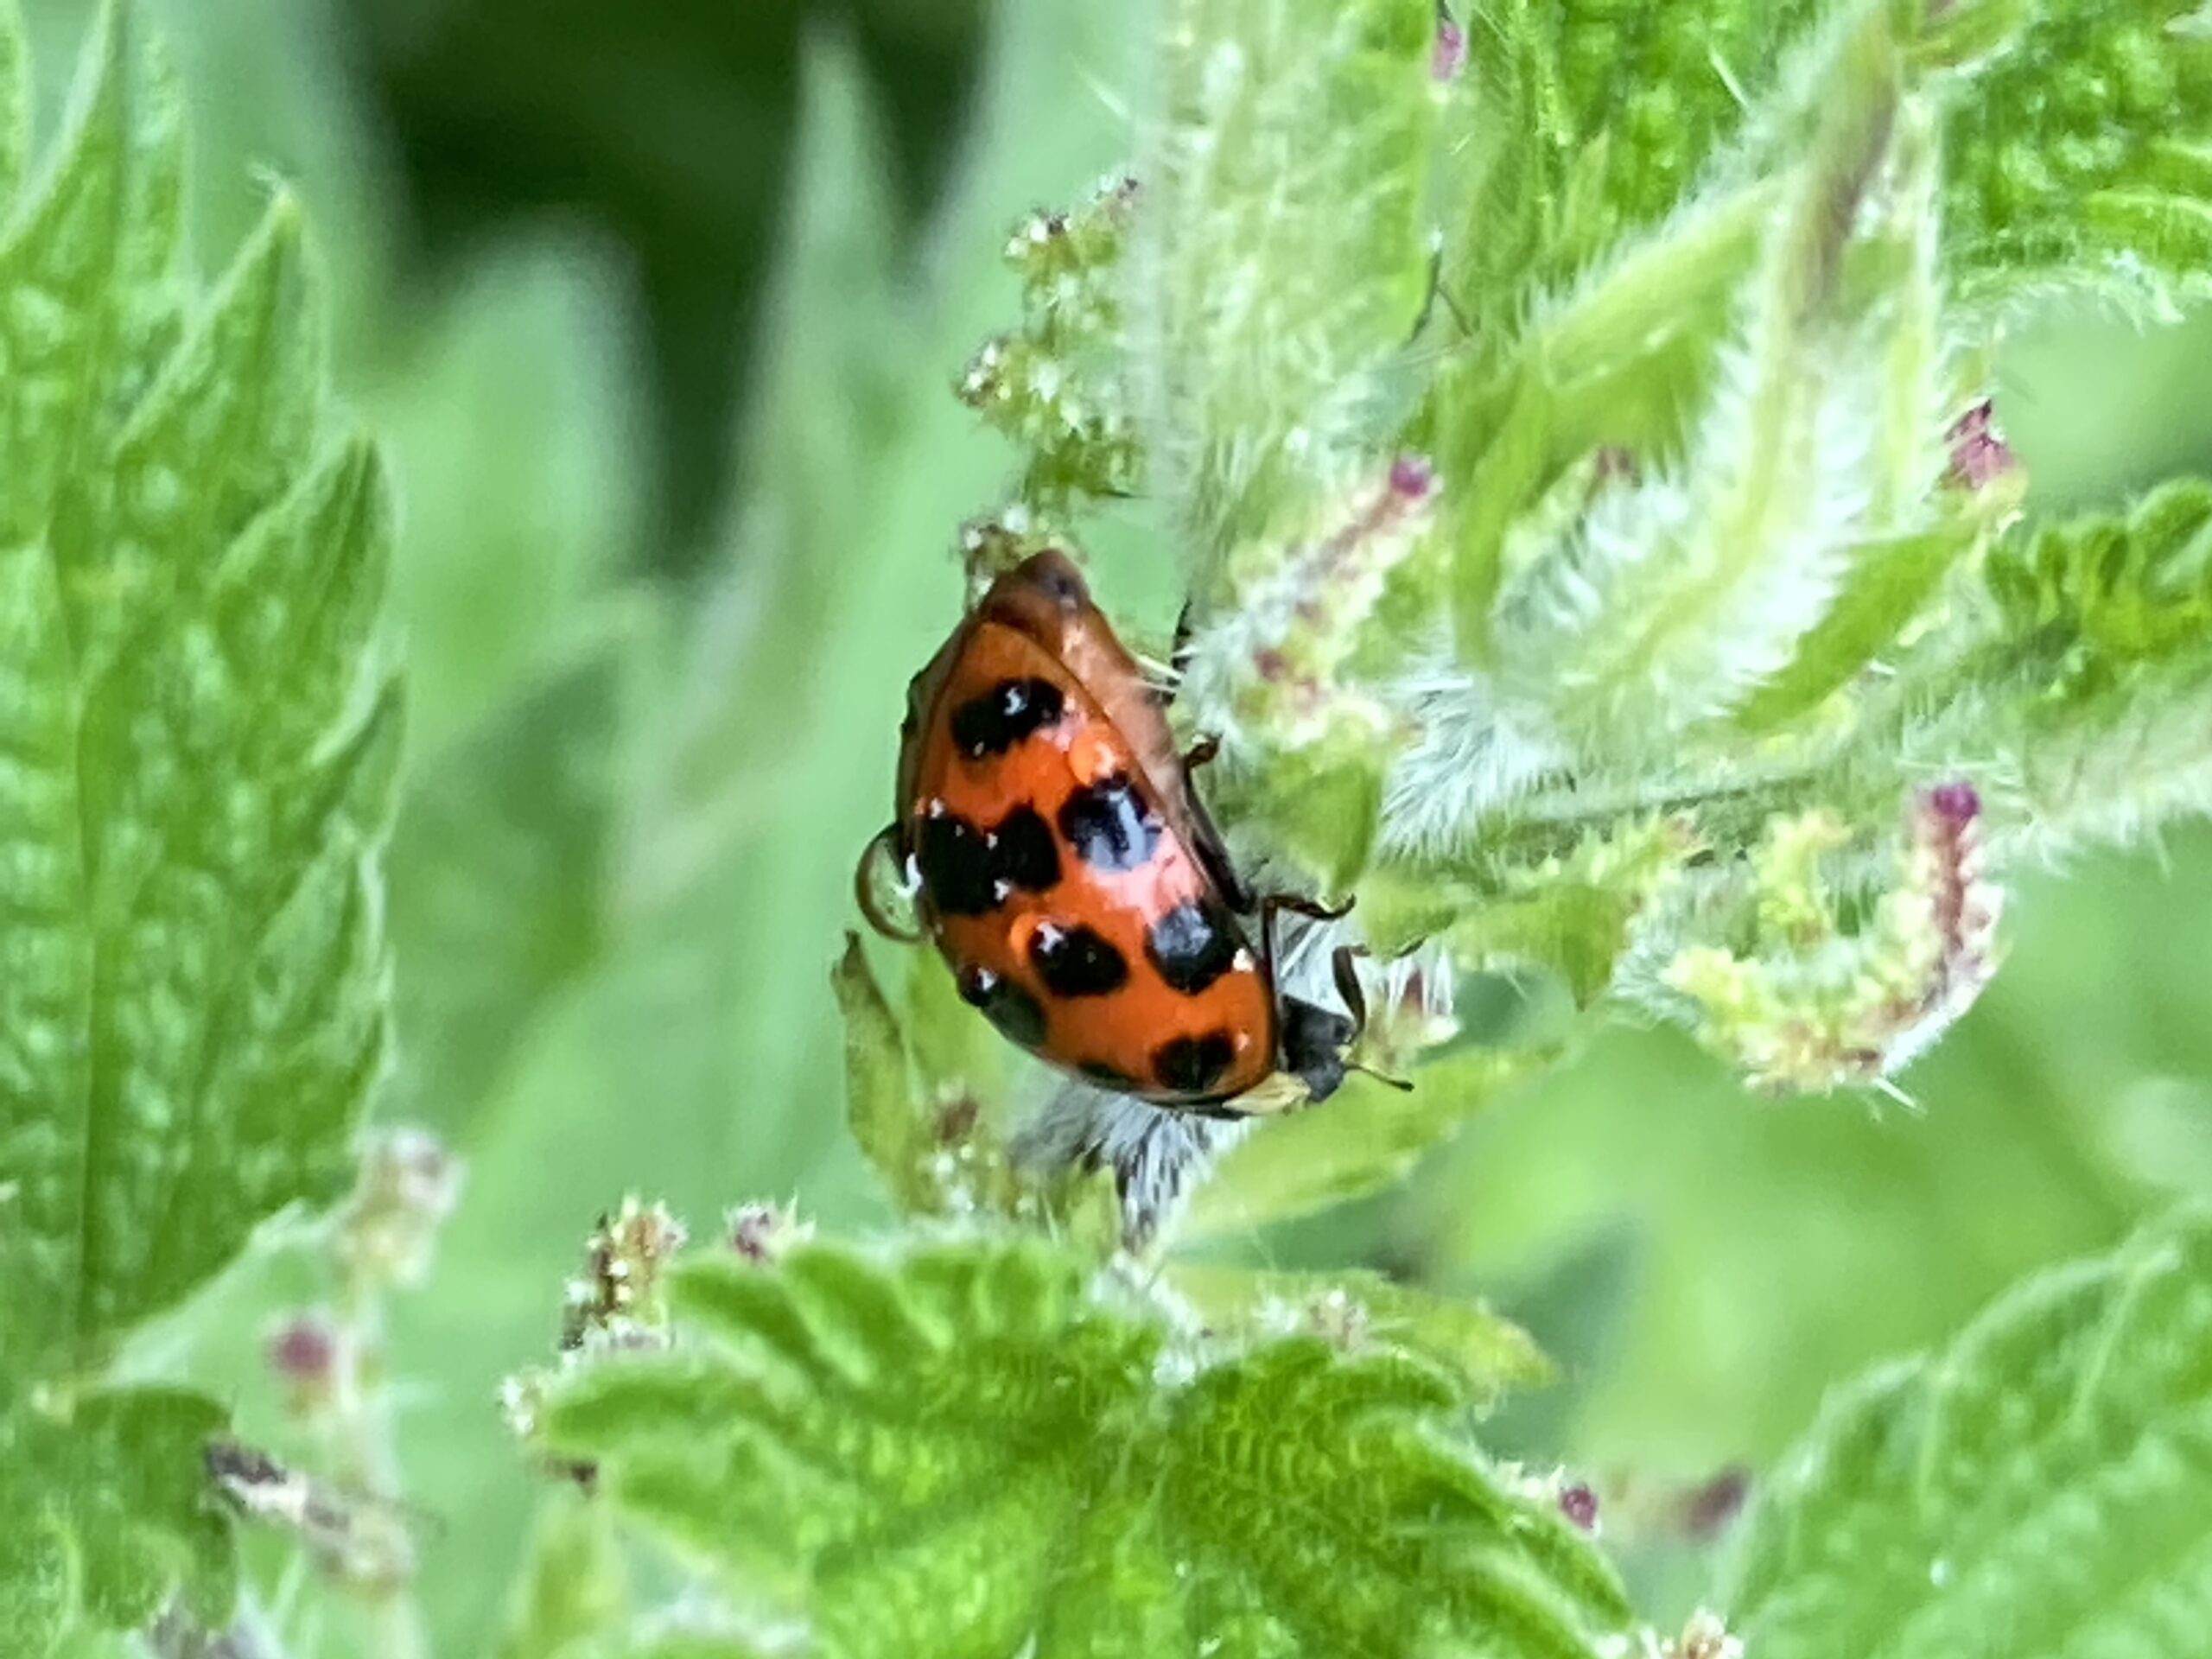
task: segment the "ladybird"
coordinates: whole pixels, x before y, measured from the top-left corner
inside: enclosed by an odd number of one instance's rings
[[[1015,1045],[1094,1084],[1165,1107],[1236,1116],[1330,1096],[1342,1083],[1365,1014],[1348,946],[1332,964],[1349,1016],[1278,992],[1273,947],[1275,912],[1342,916],[1286,895],[1254,903],[1189,780],[1212,746],[1179,754],[1166,717],[1166,702],[1119,640],[1067,555],[1047,549],[1000,575],[909,685],[891,823],[869,845],[855,880],[861,907],[879,931],[910,939],[880,912],[869,880],[870,861],[888,850],[906,878],[919,924],[953,970],[961,996]]]

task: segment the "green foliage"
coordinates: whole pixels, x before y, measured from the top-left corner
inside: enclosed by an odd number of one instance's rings
[[[2192,1614],[2208,1593],[2205,1561],[2212,1493],[2202,1452],[2212,1415],[2212,1222],[2194,1212],[2149,1227],[2110,1256],[2048,1271],[2011,1290],[1941,1353],[1885,1367],[1840,1393],[1764,1495],[1746,1536],[1729,1603],[1749,1650],[1784,1659],[1833,1655],[2056,1654],[2084,1650],[2151,1655],[2193,1651]]]
[[[175,102],[121,11],[108,14],[60,156],[0,256],[17,304],[4,443],[13,548],[0,575],[16,680],[13,905],[22,957],[7,993],[17,1048],[4,1125],[23,1259],[11,1285],[23,1338],[53,1346],[91,1343],[171,1304],[229,1261],[257,1223],[289,1204],[332,1198],[346,1177],[346,1142],[384,1055],[383,952],[372,884],[396,748],[396,703],[369,653],[381,593],[386,503],[373,454],[321,431],[313,304],[294,207],[282,198],[206,307],[187,318],[177,293]]]
[[[1524,1331],[1478,1303],[1433,1295],[1372,1272],[1255,1271],[1199,1264],[1179,1264],[1170,1270],[1169,1283],[1190,1302],[1209,1330],[1269,1335],[1300,1331],[1344,1344],[1377,1343],[1421,1356],[1454,1376],[1473,1402],[1484,1403],[1556,1380],[1551,1364]]]
[[[665,1355],[602,1358],[553,1386],[541,1431],[546,1450],[594,1460],[607,1496],[767,1615],[804,1611],[825,1653],[1155,1652],[1216,1640],[1229,1652],[1596,1654],[1627,1622],[1612,1577],[1563,1516],[1510,1487],[1451,1430],[1460,1393],[1446,1374],[1389,1351],[1339,1352],[1319,1337],[1287,1337],[1214,1354],[1195,1353],[1136,1311],[1093,1294],[1080,1260],[1039,1242],[986,1238],[912,1245],[886,1263],[841,1246],[810,1246],[767,1269],[725,1255],[679,1266],[671,1289],[690,1339]]]
[[[506,1626],[495,1649],[496,1659],[551,1659],[582,1650],[621,1624],[628,1607],[628,1578],[609,1510],[576,1491],[549,1492],[541,1509],[529,1557],[510,1600]]]
[[[2205,135],[2212,120],[2212,48],[2187,0],[1967,0],[1961,4],[1892,7],[1918,73],[1928,74],[1948,160],[1942,193],[1947,264],[1960,303],[1979,311],[2058,289],[2160,306],[2202,288],[2212,180],[2203,168]],[[1654,225],[1716,178],[1743,181],[1729,152],[1742,134],[1783,140],[1797,129],[1761,100],[1777,67],[1789,65],[1804,85],[1818,86],[1818,58],[1806,48],[1827,20],[1809,0],[1766,5],[1736,0],[1688,13],[1600,0],[1484,6],[1472,25],[1471,93],[1455,106],[1466,137],[1462,165],[1471,182],[1456,269],[1483,317],[1503,315],[1484,290],[1512,284],[1527,292],[1560,282],[1617,236]]]
[[[2087,840],[2133,841],[2175,814],[2202,810],[2212,794],[2212,752],[2196,712],[2212,676],[2202,647],[2211,631],[2212,486],[2179,480],[2145,494],[2126,515],[2096,514],[2046,526],[2004,547],[1990,565],[1989,585],[1999,626],[1971,667],[1978,675],[2016,689],[2019,700],[2007,710],[2007,750],[2018,788],[2020,838],[2039,852]]]
[[[1283,526],[1312,505],[1314,485],[1338,485],[1345,455],[1371,428],[1377,375],[1416,322],[1427,276],[1427,201],[1436,107],[1428,82],[1434,9],[1421,0],[1173,0],[1159,10],[1144,94],[1151,101],[1148,151],[1140,158],[1139,285],[1131,302],[1140,404],[1163,410],[1152,474],[1190,535],[1202,588],[1228,550]]]
[[[22,1399],[0,1408],[0,1500],[10,1519],[0,1546],[0,1623],[18,1651],[36,1656],[52,1651],[73,1625],[124,1630],[149,1622],[175,1592],[196,1615],[211,1620],[224,1617],[236,1589],[228,1525],[208,1504],[202,1471],[202,1447],[224,1422],[225,1412],[213,1402],[174,1389],[131,1389],[88,1393],[59,1416]]]
[[[486,1097],[545,1006],[580,978],[608,947],[610,865],[617,833],[615,770],[640,630],[618,625],[601,638],[588,641],[416,776],[395,833],[391,861],[403,880],[394,893],[391,929],[410,968],[398,982],[397,1018],[408,1039],[401,1081],[417,1117],[455,1128]]]
[[[2057,533],[2037,521],[1991,414],[1991,320],[2015,295],[2071,285],[2162,302],[2188,292],[2189,170],[2126,87],[2016,108],[2018,64],[2134,63],[2145,16],[2004,6],[1728,9],[1710,21],[1599,7],[1486,11],[1464,77],[1441,76],[1426,6],[1170,5],[1157,18],[1135,185],[1015,232],[1023,320],[974,359],[963,392],[1020,450],[1014,532],[1113,533],[1103,499],[1148,488],[1180,532],[1197,626],[1178,713],[1224,744],[1206,789],[1249,869],[1363,901],[1348,928],[1395,959],[1369,974],[1369,1058],[1428,1061],[1410,1098],[1365,1084],[1243,1139],[1191,1211],[1189,1231],[1217,1237],[1378,1186],[1611,1014],[1654,1014],[1688,1027],[1757,1084],[1799,1092],[1885,1083],[1973,1002],[1994,971],[2001,877],[2087,837],[2119,798],[2049,764],[2148,720],[2180,748],[2203,725],[2207,636],[2184,613],[2201,556],[2190,486],[2115,521]],[[1382,1280],[1217,1278],[1204,1344],[1088,1274],[1088,1241],[907,1243],[887,1264],[830,1244],[682,1268],[672,1348],[597,1355],[544,1383],[537,1448],[582,1463],[747,1619],[803,1618],[829,1652],[1140,1649],[1216,1638],[1233,1649],[1451,1647],[1408,1609],[1490,1621],[1473,1649],[1560,1652],[1630,1637],[1618,1596],[1590,1594],[1573,1532],[1538,1504],[1471,1549],[1551,1537],[1567,1554],[1459,1590],[1458,1528],[1510,1504],[1478,1455],[1423,1437],[1428,1522],[1415,1541],[1395,1458],[1319,1422],[1340,1409],[1380,1433],[1535,1374],[1505,1326]],[[1029,1075],[993,1056],[925,954],[893,991],[852,942],[834,972],[854,1135],[900,1211],[1063,1221],[1001,1143]],[[799,418],[775,438],[749,526],[804,539],[807,480],[831,474]],[[732,757],[772,758],[777,733],[705,721],[675,745],[669,801]],[[1080,1146],[1124,1177],[1180,1134],[1194,1162],[1225,1140],[1141,1114]],[[856,407],[900,407],[877,380],[899,348],[847,357],[789,346]],[[771,563],[753,591],[838,639],[820,570]],[[1477,1033],[1459,988],[1533,986],[1560,1014]],[[2136,825],[2196,803],[2167,765]],[[2069,190],[2100,204],[2072,242],[2050,240]],[[814,664],[774,683],[808,720]],[[852,500],[824,492],[821,524],[862,523]],[[1298,1518],[1255,1538],[1262,1493]],[[1438,202],[1437,303],[1421,304]],[[1988,173],[2065,184],[1991,193]],[[1394,1351],[1331,1355],[1380,1332]],[[811,854],[768,862],[765,891]]]
[[[996,484],[1006,459],[946,391],[946,379],[990,325],[1005,222],[1111,161],[1110,118],[1065,88],[1066,65],[1110,62],[1110,15],[1046,7],[1008,13],[1003,53],[988,75],[982,118],[1022,142],[985,146],[930,240],[946,257],[925,284],[895,242],[871,108],[847,55],[829,40],[810,54],[799,168],[758,372],[745,392],[756,409],[738,508],[696,589],[639,597],[591,575],[587,546],[519,531],[583,476],[624,477],[607,448],[626,429],[601,402],[633,381],[545,367],[592,339],[596,309],[538,304],[539,326],[509,330],[450,370],[422,369],[412,397],[475,400],[476,416],[408,415],[410,499],[423,465],[453,494],[433,527],[412,513],[402,556],[434,567],[481,559],[467,593],[450,601],[435,568],[413,582],[411,601],[433,607],[438,642],[513,625],[512,671],[470,696],[449,752],[417,760],[416,786],[469,806],[468,830],[443,841],[402,828],[410,861],[393,869],[401,995],[419,1008],[467,966],[441,943],[486,937],[502,950],[557,917],[599,918],[592,951],[535,1000],[480,1100],[419,1103],[440,1123],[466,1124],[470,1185],[441,1251],[464,1270],[441,1274],[395,1315],[395,1364],[440,1383],[404,1420],[411,1497],[471,1527],[472,1550],[425,1549],[420,1588],[442,1651],[487,1651],[533,1511],[528,1471],[486,1443],[486,1402],[521,1360],[543,1351],[558,1325],[546,1277],[600,1211],[633,1187],[702,1218],[719,1215],[739,1182],[788,1198],[828,1226],[879,1211],[882,1198],[844,1128],[839,1014],[830,980],[861,846],[885,818],[900,695],[960,594],[957,524]],[[603,704],[575,734],[502,707],[548,691],[609,634],[641,647],[643,665],[608,777],[616,795],[591,806],[569,791],[520,801],[456,758],[494,732],[526,733],[517,769],[594,750]],[[968,1054],[998,1064],[1001,1042],[953,997],[946,976],[910,980],[887,957],[890,1003],[901,1015],[941,991],[917,1040],[916,1076],[931,1096]],[[418,854],[480,869],[518,831],[511,857],[568,884],[550,912],[536,880],[467,889],[531,908],[426,912],[399,885],[452,894],[455,879],[424,868]],[[493,1033],[442,1018],[403,1039],[403,1063],[425,1078],[478,1072],[477,1058],[442,1058],[429,1044],[474,1047]],[[505,525],[512,544],[459,535],[470,467],[485,468],[486,537]],[[543,430],[524,474],[501,432]],[[386,395],[404,414],[410,386],[397,378]],[[454,686],[472,664],[465,657],[440,672]],[[561,514],[564,538],[591,524]]]
[[[1955,154],[1945,200],[1961,302],[1978,309],[2056,289],[2075,289],[2153,308],[2202,295],[2212,257],[2212,37],[2201,7],[2175,0],[2133,0],[2116,6],[2093,0],[1981,0],[1949,28],[1986,30],[1993,52],[1958,92],[1947,138]],[[2022,13],[2008,41],[1998,32]]]
[[[7,662],[0,902],[10,919],[0,1082],[0,1503],[10,1518],[0,1564],[0,1623],[27,1652],[45,1653],[66,1634],[142,1624],[181,1586],[194,1611],[221,1618],[234,1587],[227,1524],[207,1507],[200,1447],[227,1414],[214,1401],[180,1390],[100,1385],[120,1339],[229,1268],[270,1217],[334,1199],[348,1177],[350,1141],[388,1048],[380,860],[397,748],[397,696],[378,640],[391,512],[376,454],[325,410],[319,308],[296,203],[280,193],[213,291],[200,295],[181,253],[182,156],[179,97],[162,55],[124,3],[103,9],[53,154],[34,175],[22,159],[29,120],[20,16],[0,12],[0,177],[14,193],[1,245],[0,623]]]

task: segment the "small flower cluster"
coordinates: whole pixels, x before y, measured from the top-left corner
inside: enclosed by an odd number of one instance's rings
[[[1892,884],[1876,903],[1870,924],[1857,933],[1843,932],[1821,861],[1845,849],[1850,838],[1840,818],[1821,810],[1777,821],[1751,861],[1757,898],[1756,948],[1748,955],[1707,944],[1681,950],[1660,976],[1666,985],[1695,1004],[1697,1031],[1708,1046],[1741,1066],[1751,1084],[1777,1092],[1816,1092],[1881,1081],[1918,1053],[1973,1003],[1995,971],[1995,931],[2004,897],[1983,871],[1978,794],[1964,782],[1950,782],[1918,794],[1910,810]]]
[[[565,1285],[558,1347],[562,1368],[589,1362],[602,1353],[662,1350],[671,1344],[670,1321],[661,1282],[664,1266],[686,1243],[687,1230],[663,1204],[644,1204],[634,1195],[626,1195],[613,1215],[602,1215],[586,1242],[584,1269]],[[500,1404],[511,1431],[525,1439],[535,1432],[546,1378],[533,1370],[509,1376],[501,1383]],[[571,1471],[586,1478],[589,1471]]]
[[[1122,311],[1115,281],[1137,193],[1135,180],[1116,175],[1102,182],[1085,203],[1071,213],[1039,213],[1025,220],[1009,238],[1005,254],[1024,278],[1024,323],[1018,331],[994,336],[982,346],[959,378],[958,396],[1032,456],[1021,495],[1033,505],[1051,507],[1083,496],[1126,495],[1137,487],[1140,450],[1114,361],[1121,345]]]
[[[1436,476],[1424,458],[1407,454],[1331,504],[1311,537],[1250,544],[1231,555],[1229,569],[1239,603],[1194,639],[1184,692],[1205,719],[1219,723],[1230,747],[1255,743],[1286,753],[1338,742],[1390,742],[1401,722],[1378,696],[1352,683],[1347,669],[1391,573],[1414,552],[1433,523]]]

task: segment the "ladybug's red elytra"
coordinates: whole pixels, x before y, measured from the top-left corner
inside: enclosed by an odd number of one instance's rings
[[[1349,947],[1333,963],[1350,1017],[1278,992],[1272,950],[1274,912],[1340,916],[1286,896],[1252,902],[1188,779],[1211,746],[1179,754],[1158,694],[1118,639],[1068,556],[1048,549],[1001,575],[910,685],[897,774],[894,819],[868,847],[856,884],[863,909],[880,931],[900,937],[873,902],[868,861],[887,848],[913,887],[918,919],[955,972],[961,995],[1016,1045],[1096,1084],[1166,1107],[1237,1115],[1281,1108],[1300,1091],[1261,1088],[1281,1077],[1296,1080],[1306,1099],[1322,1100],[1339,1087],[1365,1014]],[[1257,912],[1259,949],[1243,918]]]

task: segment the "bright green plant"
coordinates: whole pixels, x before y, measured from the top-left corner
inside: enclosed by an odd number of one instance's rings
[[[119,8],[101,19],[63,131],[41,164],[32,166],[21,20],[0,14],[0,173],[10,199],[0,255],[0,512],[7,522],[0,612],[7,647],[4,903],[9,920],[0,1134],[0,1480],[8,1520],[0,1560],[0,1623],[14,1651],[45,1653],[70,1630],[143,1624],[177,1586],[203,1613],[226,1606],[236,1577],[226,1524],[209,1509],[200,1448],[227,1415],[217,1401],[113,1375],[122,1339],[220,1273],[279,1211],[328,1205],[349,1182],[354,1129],[385,1063],[389,1021],[378,863],[397,748],[397,690],[378,641],[389,515],[377,456],[325,410],[315,299],[294,202],[280,194],[220,283],[201,293],[180,260],[181,153],[176,93],[162,61]]]
[[[518,1353],[505,1412],[547,1497],[498,1652],[532,1656],[1453,1653],[1587,1659],[2082,1650],[2181,1655],[2203,1585],[2204,1225],[2187,1217],[2013,1292],[1952,1348],[1847,1393],[1762,1500],[1732,1566],[1678,1636],[1637,1614],[1571,1479],[1485,1451],[1484,1414],[1548,1367],[1510,1323],[1367,1273],[1249,1272],[1180,1247],[1372,1190],[1610,1018],[1676,1021],[1770,1092],[1886,1086],[1989,982],[2007,873],[2201,809],[2212,791],[2212,486],[2172,480],[2112,516],[2039,523],[1988,404],[2005,321],[2052,293],[2163,313],[2196,296],[2212,264],[2212,20],[2164,0],[1840,0],[1830,6],[1491,5],[1463,33],[1422,0],[1160,0],[1146,21],[1128,168],[1011,237],[1021,314],[957,376],[958,394],[1016,444],[1010,499],[975,502],[1006,536],[1106,544],[1129,495],[1154,504],[1196,624],[1174,717],[1224,741],[1209,794],[1255,877],[1359,904],[1343,929],[1374,952],[1372,1058],[1414,1074],[1239,1135],[1065,1101],[1031,1127],[1031,1075],[961,1006],[935,958],[848,946],[836,969],[850,1130],[902,1220],[880,1240],[819,1239],[785,1207],[747,1205],[696,1243],[662,1207],[628,1202],[594,1233],[550,1359]],[[0,1627],[35,1655],[135,1630],[168,1654],[226,1624],[272,1647],[217,1497],[289,1527],[361,1604],[368,1651],[423,1652],[402,1532],[222,1460],[226,1403],[155,1378],[125,1343],[209,1283],[283,1211],[336,1211],[320,1236],[338,1324],[291,1325],[279,1352],[352,1485],[396,1497],[381,1321],[453,1189],[437,1145],[403,1131],[349,1144],[388,1065],[383,838],[392,792],[396,696],[378,627],[387,526],[375,456],[326,416],[315,314],[287,197],[204,298],[178,262],[178,121],[157,55],[115,7],[50,166],[28,167],[21,29],[0,19],[0,178],[20,196],[0,246],[2,561],[11,931],[0,1109]],[[513,1063],[534,1018],[732,851],[779,876],[817,849],[756,846],[730,779],[772,770],[773,731],[630,681],[644,607],[537,662],[521,702],[442,685],[451,723],[408,804],[394,930],[429,942],[397,1007],[419,1043],[400,1096],[456,1124]],[[791,251],[792,359],[902,442],[911,345],[859,302],[835,334],[817,289],[868,282],[880,227],[802,216]],[[800,422],[774,429],[748,536],[878,547],[842,453]],[[842,640],[823,564],[762,563],[777,615]],[[819,78],[815,150],[841,185],[867,172],[837,75]],[[556,833],[476,866],[484,823],[527,804]],[[618,766],[633,694],[674,734],[633,773]],[[820,691],[767,652],[741,671],[751,701]],[[1095,571],[1141,643],[1166,647],[1110,557]],[[760,1087],[823,1065],[788,1033]]]

